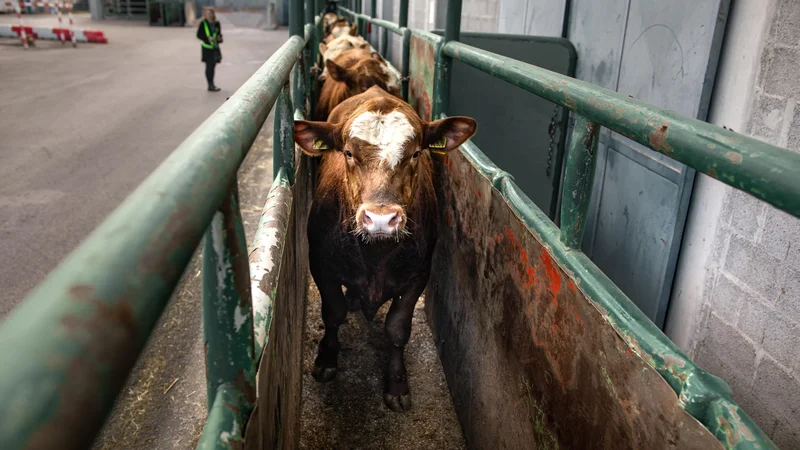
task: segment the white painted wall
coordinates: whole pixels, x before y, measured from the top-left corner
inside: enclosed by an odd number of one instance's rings
[[[500,0],[500,3],[497,32],[509,34],[544,36],[561,37],[566,0]]]

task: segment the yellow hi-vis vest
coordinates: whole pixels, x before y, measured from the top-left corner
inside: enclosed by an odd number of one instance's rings
[[[203,23],[206,35],[212,43],[210,44],[204,42],[200,42],[202,47],[208,49],[216,49],[218,45],[216,41],[217,40],[211,41],[212,36],[215,40],[218,34],[218,30],[215,29],[213,36],[211,35],[208,24],[208,21],[204,19]]]

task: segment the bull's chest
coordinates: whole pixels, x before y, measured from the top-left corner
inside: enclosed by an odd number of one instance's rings
[[[430,265],[426,260],[427,249],[420,249],[417,242],[405,243],[379,243],[365,244],[355,240],[349,251],[340,252],[337,257],[331,258],[332,269],[338,273],[341,283],[350,290],[354,290],[373,301],[384,301],[402,295],[409,285],[422,277],[427,278]]]

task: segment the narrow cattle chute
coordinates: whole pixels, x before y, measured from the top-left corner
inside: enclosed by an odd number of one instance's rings
[[[603,126],[800,218],[800,155],[615,93],[549,70],[460,43],[461,1],[450,0],[444,35],[407,28],[408,0],[401,1],[399,25],[360,14],[360,2],[348,8],[315,0],[290,0],[290,38],[254,75],[164,161],[1,325],[0,361],[0,448],[87,448],[95,438],[195,250],[203,244],[203,317],[209,414],[197,448],[254,449],[332,448],[705,449],[771,449],[774,445],[734,400],[726,383],[695,365],[579,250],[592,188],[599,132]],[[317,157],[326,152],[345,164],[337,175],[351,177],[351,159],[377,150],[387,165],[416,173],[413,160],[424,158],[432,209],[424,224],[438,223],[438,236],[416,281],[429,272],[429,280],[369,297],[378,284],[362,283],[322,232],[342,224],[312,210],[320,207],[320,175],[332,172]],[[475,123],[448,113],[452,64],[456,60],[571,112],[574,118],[558,208],[543,212],[508,173],[493,163],[470,139]],[[245,242],[235,174],[274,106],[273,182],[252,244]],[[374,229],[407,244],[401,228],[416,200],[402,200],[408,181],[393,185],[394,202],[363,200],[352,216],[360,238]],[[343,112],[348,104],[376,93],[383,100],[359,104],[375,117],[386,119],[389,134],[415,136],[389,152],[383,140],[351,126],[361,118]],[[373,25],[394,34],[402,42],[399,71],[362,39]],[[384,329],[379,321],[392,316],[387,297],[421,296],[422,302],[404,304],[403,326]],[[340,300],[335,322],[319,300],[318,287]],[[335,81],[339,98],[326,104],[318,93]],[[396,178],[381,172],[377,189],[387,189]],[[326,334],[341,326],[337,342]],[[558,209],[560,228],[552,222]]]

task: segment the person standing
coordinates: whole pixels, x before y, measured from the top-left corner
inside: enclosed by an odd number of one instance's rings
[[[214,83],[215,66],[222,61],[221,51],[219,45],[223,41],[220,24],[216,18],[214,10],[210,8],[204,8],[204,18],[199,25],[197,33],[197,38],[201,40],[202,52],[202,60],[206,65],[205,73],[208,84],[208,90],[216,92],[221,90]]]

